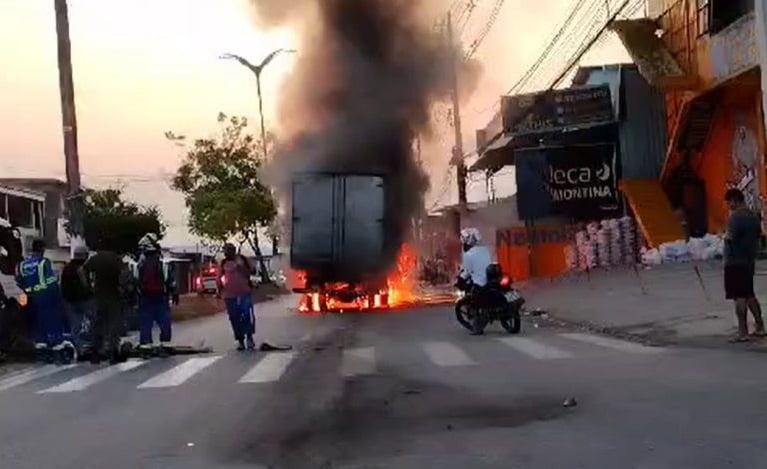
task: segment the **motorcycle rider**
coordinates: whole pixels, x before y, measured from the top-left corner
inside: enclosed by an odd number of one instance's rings
[[[65,352],[73,353],[74,346],[63,338],[64,326],[59,285],[51,260],[45,257],[45,243],[41,238],[33,241],[31,254],[18,265],[16,279],[18,286],[26,293],[28,300],[28,310],[34,315],[35,331],[34,335],[36,358],[43,361],[69,362],[74,358]]]
[[[470,298],[475,297],[482,288],[486,286],[487,282],[487,267],[492,264],[492,257],[488,248],[480,244],[481,240],[480,232],[475,228],[466,228],[461,230],[460,237],[463,250],[461,270],[459,274],[459,283],[468,294]],[[486,320],[478,315],[474,315],[473,322],[473,335],[480,335],[484,333],[484,328],[486,324]]]

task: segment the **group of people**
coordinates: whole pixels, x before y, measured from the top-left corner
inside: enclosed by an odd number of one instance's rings
[[[163,262],[157,236],[149,233],[139,243],[139,261],[132,266],[126,263],[118,253],[105,247],[90,257],[86,247],[75,248],[70,262],[64,267],[60,278],[56,275],[51,260],[45,256],[44,240],[34,240],[30,255],[18,264],[16,279],[18,286],[26,293],[28,313],[33,317],[35,350],[38,360],[66,363],[76,359],[78,353],[88,352],[92,362],[97,363],[106,358],[115,363],[125,358],[120,348],[120,339],[123,334],[127,310],[137,301],[140,333],[140,350],[147,353],[154,351],[152,330],[156,322],[160,329],[160,351],[166,351],[171,345],[171,328],[170,303],[177,300],[175,276],[170,265]]]

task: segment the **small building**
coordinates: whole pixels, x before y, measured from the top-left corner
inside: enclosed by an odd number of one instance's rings
[[[632,63],[579,68],[570,88],[502,97],[500,114],[486,128],[479,131],[477,141],[479,157],[469,170],[493,173],[506,166],[514,166],[517,186],[514,212],[508,210],[507,217],[496,217],[499,260],[506,269],[515,269],[517,277],[558,275],[568,269],[566,249],[578,227],[585,223],[623,217],[633,211],[621,189],[650,181],[656,185],[663,163],[667,138],[664,121],[665,111],[663,95],[646,81]],[[514,224],[505,219],[513,214],[519,220]]]
[[[70,238],[66,231],[65,204],[68,188],[67,183],[58,179],[35,178],[0,178],[0,187],[5,187],[35,195],[38,200],[42,199],[40,203],[41,209],[39,217],[33,221],[39,224],[40,228],[35,236],[44,238],[49,251],[49,255],[54,262],[66,262],[69,258]]]

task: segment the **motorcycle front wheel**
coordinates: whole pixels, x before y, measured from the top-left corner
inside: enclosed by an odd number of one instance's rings
[[[463,300],[459,300],[455,306],[455,312],[457,321],[466,329],[472,332],[474,331],[473,323],[470,311],[468,302]]]
[[[508,333],[513,334],[518,334],[521,330],[521,321],[520,308],[516,305],[509,305],[507,313],[500,320],[502,326]]]

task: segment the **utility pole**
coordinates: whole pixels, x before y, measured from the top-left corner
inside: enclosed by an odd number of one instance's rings
[[[82,195],[78,148],[76,115],[71,57],[71,46],[69,33],[68,9],[66,0],[54,0],[56,19],[59,80],[60,91],[66,174],[68,187],[68,197],[69,221],[73,245],[84,233],[83,221],[84,213],[84,203]]]
[[[451,162],[456,168],[457,175],[458,193],[460,212],[465,212],[467,205],[466,180],[467,176],[467,169],[464,162],[464,157],[460,105],[460,99],[458,75],[459,58],[455,49],[454,36],[452,22],[452,14],[448,11],[447,20],[447,27],[448,45],[452,51],[452,64],[451,68],[452,82],[453,120],[455,135],[455,143]]]

